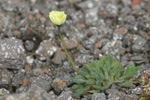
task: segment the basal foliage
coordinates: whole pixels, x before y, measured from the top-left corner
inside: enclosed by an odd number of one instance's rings
[[[113,61],[113,57],[112,56],[108,56],[98,61],[94,61],[89,64],[86,65],[82,67],[79,71],[79,75],[75,76],[73,80],[76,84],[72,87],[75,92],[74,95],[74,97],[79,97],[83,94],[88,93],[97,93],[103,91],[104,91],[109,88],[112,84],[114,84],[118,85],[122,87],[129,87],[133,83],[131,79],[132,78],[138,73],[139,67],[131,67],[129,66],[125,69],[123,68],[119,62]]]

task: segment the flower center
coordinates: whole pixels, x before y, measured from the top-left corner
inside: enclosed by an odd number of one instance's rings
[[[61,19],[64,18],[62,17],[64,16],[56,15],[58,16],[54,16]]]

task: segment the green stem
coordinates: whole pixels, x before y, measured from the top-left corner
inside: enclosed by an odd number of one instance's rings
[[[59,34],[64,48],[66,54],[72,65],[74,69],[77,73],[78,74],[79,74],[78,70],[75,65],[70,56],[66,48],[66,46],[63,39],[62,34],[61,36],[60,26],[58,26]]]

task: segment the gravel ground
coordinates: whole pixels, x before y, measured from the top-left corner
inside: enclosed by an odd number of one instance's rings
[[[67,58],[62,46],[59,36],[57,28],[54,24],[52,24],[48,16],[48,13],[53,10],[63,10],[68,16],[65,24],[61,28],[62,33],[65,40],[66,46],[77,67],[80,68],[91,60],[103,58],[104,56],[111,55],[125,67],[129,65],[132,66],[140,66],[140,74],[135,77],[140,77],[145,72],[150,72],[150,8],[150,0],[143,0],[143,2],[131,8],[131,0],[71,0],[56,0],[0,0],[0,94],[4,94],[0,98],[0,100],[78,100],[72,97],[72,91],[71,87],[74,83],[72,79],[76,74]],[[140,93],[141,95],[142,88],[135,86],[131,89],[127,88],[121,88],[114,85],[104,93],[94,93],[92,96],[92,100],[138,100]],[[86,95],[79,99],[82,100],[89,100],[89,97]]]

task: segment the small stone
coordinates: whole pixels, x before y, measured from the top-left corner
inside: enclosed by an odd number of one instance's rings
[[[76,24],[76,27],[82,29],[86,28],[85,27],[85,25],[83,24]]]
[[[98,9],[96,8],[94,8],[86,11],[85,20],[86,25],[91,26],[95,26],[101,23],[98,21],[102,21],[100,20],[98,20]]]
[[[100,42],[98,42],[95,44],[95,48],[101,48],[102,46],[102,42],[98,41]]]
[[[123,92],[119,91],[115,89],[109,89],[107,90],[106,91],[107,95],[108,93],[108,100],[138,100],[138,96],[134,95],[130,94],[132,95],[128,95]]]
[[[146,45],[147,40],[144,38],[138,35],[133,35],[133,42],[134,44],[132,46],[132,50],[135,52],[142,52],[144,48],[145,43]]]
[[[47,76],[39,76],[37,77],[31,77],[30,80],[31,84],[35,84],[40,87],[44,89],[45,91],[49,91],[51,88],[52,81],[51,77]]]
[[[47,93],[43,93],[42,91],[33,91],[35,92],[31,91],[27,91],[27,92],[20,93],[18,94],[8,95],[8,96],[1,99],[2,100],[56,100],[52,97],[53,96]]]
[[[132,50],[135,52],[140,53],[143,49],[143,47],[135,44],[132,46]]]
[[[125,6],[130,6],[131,4],[131,0],[121,0]]]
[[[55,53],[53,60],[52,58],[53,63],[57,64],[61,64],[62,62],[66,57],[66,53],[61,51],[57,51],[56,54]]]
[[[133,35],[133,41],[135,45],[138,45],[143,47],[146,43],[148,41],[146,39],[138,35]]]
[[[39,57],[40,60],[45,60],[50,58],[57,50],[57,48],[53,45],[52,44],[50,40],[45,40],[41,43],[40,44],[39,48],[35,51],[36,56]]]
[[[139,64],[143,63],[147,60],[143,57],[141,56],[134,56],[132,57],[131,58],[131,59],[134,63]]]
[[[94,7],[94,3],[91,1],[83,1],[85,2],[77,3],[79,4],[75,5],[81,9],[88,9],[89,7],[89,9]]]
[[[142,56],[134,56],[130,58],[132,59],[130,60],[136,61],[140,61],[144,59]]]
[[[14,36],[18,38],[21,38],[21,32],[17,30],[15,31],[14,32]]]
[[[32,92],[36,91],[40,91],[44,93],[46,93],[46,89],[45,91],[42,87],[39,87],[39,86],[35,84],[31,84],[29,91],[33,91]]]
[[[10,91],[6,90],[5,88],[1,88],[0,91],[0,96],[1,94],[0,98],[1,98],[10,94]]]
[[[27,66],[25,66],[25,71],[27,71],[31,72],[32,71],[31,67]]]
[[[64,40],[66,47],[66,49],[71,49],[76,48],[78,44],[77,41],[71,39],[69,40]],[[62,49],[63,47],[62,42],[61,44]]]
[[[139,30],[139,34],[144,38],[148,40],[150,40],[150,36],[145,32],[141,30],[140,32]]]
[[[28,51],[32,51],[34,48],[34,42],[29,40],[25,41],[25,44],[24,45],[26,50]]]
[[[92,100],[107,100],[105,94],[103,93],[94,93],[92,96]]]
[[[10,72],[6,69],[1,69],[0,72],[0,86],[5,86],[9,87],[11,85],[11,81],[13,77],[13,73]]]
[[[150,35],[150,32],[147,32],[148,35]]]
[[[27,63],[31,65],[33,64],[34,60],[35,59],[31,56],[27,56],[26,59]]]
[[[37,13],[36,16],[37,19],[40,19],[41,17],[40,13]]]
[[[24,79],[23,82],[22,87],[25,87],[29,85],[29,80],[28,79]]]
[[[53,82],[54,90],[58,93],[59,93],[66,87],[67,83],[66,81],[58,79],[57,77],[56,80],[55,78]]]
[[[128,32],[127,28],[123,27],[117,29],[116,30],[115,28],[114,33],[124,35]]]
[[[121,64],[124,68],[126,66],[128,62],[126,61],[122,61]]]
[[[15,77],[14,75],[12,82],[12,86],[19,87],[21,87],[19,86],[23,84],[23,81],[25,77],[25,71],[26,70],[22,69],[21,70],[20,69],[16,75],[15,73]]]
[[[5,68],[16,69],[20,69],[24,67],[25,53],[25,49],[24,49],[22,41],[13,37],[14,38],[3,39],[5,40],[0,40],[0,68]]]
[[[72,92],[70,91],[66,92],[62,92],[57,98],[57,100],[77,100],[72,97]]]
[[[113,16],[117,16],[118,12],[118,6],[115,5],[111,3],[109,4],[107,4],[106,7],[107,11]]]
[[[142,94],[143,90],[141,87],[137,87],[134,89],[132,89],[132,93],[135,94],[139,95]]]

